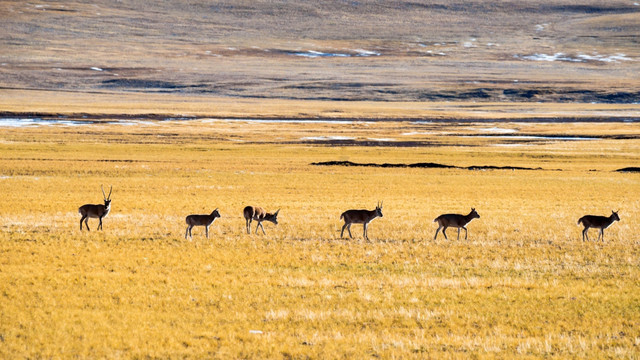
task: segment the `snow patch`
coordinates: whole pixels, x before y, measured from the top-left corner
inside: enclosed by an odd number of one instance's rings
[[[416,132],[406,132],[401,134],[401,135],[406,136],[425,135],[433,135],[438,134],[437,132],[427,131],[422,132],[418,131],[414,131]]]
[[[488,133],[503,134],[507,134],[519,132],[517,130],[513,129],[504,128],[496,127],[491,127],[489,128],[481,128],[475,129],[476,131]]]
[[[319,136],[317,137],[302,137],[301,140],[323,141],[334,140],[352,140],[356,139],[354,137],[340,136]]]
[[[311,58],[334,57],[353,57],[351,56],[362,57],[379,56],[383,55],[379,52],[362,49],[357,49],[353,50],[348,50],[348,52],[324,52],[312,50],[308,50],[292,52],[288,52],[289,55]]]
[[[350,54],[340,53],[328,53],[311,50],[306,50],[308,51],[298,52],[294,52],[290,54],[297,56],[311,58],[328,57],[348,57],[352,56]]]
[[[578,136],[541,136],[525,135],[521,136],[515,135],[499,135],[497,136],[475,136],[473,137],[486,138],[497,139],[520,140],[553,140],[576,141],[582,141],[599,140],[599,138],[592,137]]]
[[[272,119],[274,120],[262,119],[202,119],[201,122],[204,123],[227,122],[234,122],[257,123],[264,123],[285,124],[283,123],[292,124],[353,124],[357,122],[349,120],[284,120]]]
[[[537,54],[521,56],[517,55],[515,56],[523,59],[533,61],[546,61],[550,62],[557,61],[580,62],[581,60],[569,57],[563,53],[559,52],[552,55],[544,54]]]
[[[545,30],[547,28],[548,24],[544,23],[546,24],[538,24],[535,26],[535,30],[539,32]]]
[[[493,144],[493,146],[500,147],[517,147],[526,146],[530,146],[530,144],[511,143],[510,143],[506,144]]]
[[[381,56],[381,53],[379,52],[372,51],[361,49],[357,49],[353,50],[358,54],[356,55],[362,57],[375,56]]]
[[[0,118],[0,127],[28,127],[47,126],[52,125],[75,126],[79,126],[91,124],[88,122],[77,121],[63,120],[45,120],[37,118]]]
[[[632,61],[633,59],[628,57],[624,54],[620,53],[617,54],[608,56],[596,54],[592,55],[581,54],[577,55],[577,57],[586,61],[594,61],[609,62],[628,61]]]
[[[612,63],[616,63],[620,61],[632,61],[635,59],[628,57],[622,53],[612,55],[608,55],[592,54],[594,55],[579,54],[575,56],[570,56],[561,52],[553,54],[545,54],[519,55],[515,55],[516,58],[533,61],[546,61],[551,62],[555,61],[576,62],[596,61]]]

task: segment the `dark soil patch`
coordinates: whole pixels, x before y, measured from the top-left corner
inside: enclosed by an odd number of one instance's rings
[[[427,121],[435,123],[510,123],[515,121],[525,123],[572,123],[576,122],[607,123],[638,122],[640,118],[625,116],[598,116],[580,117],[570,116],[548,117],[522,117],[515,120],[508,118],[476,118],[472,117],[460,118],[403,117],[397,118],[374,118],[358,117],[320,118],[316,116],[307,116],[291,117],[274,115],[272,116],[256,116],[245,120],[298,120],[302,121],[307,120],[365,121],[376,122],[393,121],[404,122]],[[121,113],[117,114],[103,113],[86,113],[82,112],[66,114],[51,112],[0,111],[0,118],[34,118],[46,120],[73,120],[90,121],[98,123],[105,121],[132,120],[154,120],[158,121],[175,120],[197,120],[201,118],[214,119],[228,119],[228,116],[218,116],[211,114],[197,116],[179,115],[168,113],[149,113],[133,114]],[[597,135],[592,137],[615,139],[636,139],[637,135]],[[418,141],[406,141],[407,146],[421,146],[438,145]],[[348,145],[362,145],[363,141],[343,141]],[[327,140],[326,144],[331,145],[340,144],[335,140]],[[476,136],[499,136],[504,134],[479,134]],[[398,145],[399,142],[387,142],[389,146]],[[326,141],[313,141],[314,144],[322,144]],[[366,141],[366,143],[384,143],[375,141]],[[548,136],[566,136],[564,135],[544,135]],[[0,90],[8,88],[0,86]],[[521,134],[525,136],[534,134]],[[464,136],[471,136],[469,133]],[[464,134],[455,135],[460,136]]]
[[[619,172],[640,172],[640,167],[625,167],[627,168],[622,168],[615,171]]]
[[[374,163],[356,163],[349,161],[329,161],[325,162],[317,162],[311,163],[311,165],[318,166],[337,166],[370,167],[393,168],[443,168],[454,169],[477,170],[545,170],[539,167],[535,168],[512,166],[476,166],[462,167],[450,165],[426,162],[427,163],[414,163],[410,164],[396,163],[384,163],[380,164]]]
[[[204,84],[183,84],[157,80],[150,80],[127,78],[120,79],[111,79],[102,81],[102,88],[119,89],[148,89],[163,90],[171,92],[172,91],[184,91],[188,89],[200,89],[208,87]]]

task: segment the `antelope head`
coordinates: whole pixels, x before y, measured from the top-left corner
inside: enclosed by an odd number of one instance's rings
[[[281,209],[278,209],[269,220],[270,221],[274,223],[276,225],[278,224],[277,217],[280,210]]]
[[[613,211],[612,209],[612,216],[615,221],[620,221],[620,219],[618,215],[619,210],[617,211]]]
[[[112,185],[110,188],[109,196],[106,196],[102,185],[101,186],[101,187],[103,195],[105,208],[109,208],[110,207],[111,199],[110,199],[112,191]]]
[[[376,207],[376,215],[380,217],[383,217],[382,210],[382,200]]]
[[[471,211],[470,215],[471,219],[478,218],[480,218],[480,215],[476,212],[475,208],[472,208]]]

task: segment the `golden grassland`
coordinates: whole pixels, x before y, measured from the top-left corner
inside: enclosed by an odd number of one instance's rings
[[[283,123],[195,120],[103,123],[75,127],[56,125],[0,130],[0,358],[514,358],[637,358],[640,351],[640,260],[637,218],[640,214],[640,180],[637,174],[614,172],[619,168],[637,165],[640,142],[635,138],[574,141],[461,136],[489,132],[495,127],[517,130],[518,134],[607,135],[639,135],[638,123],[573,124],[360,122],[344,123]],[[383,163],[434,162],[458,166],[481,165],[541,167],[536,171],[333,167],[311,166],[310,162],[331,160]],[[340,239],[340,212],[350,208],[372,208],[382,199],[384,217],[369,224],[370,243],[362,239],[361,227],[353,225],[354,240]],[[469,239],[458,241],[450,228],[449,239],[434,239],[434,218],[443,212],[466,212],[474,206],[482,217],[469,225]],[[112,211],[104,220],[104,231],[94,231],[98,221],[90,219],[91,232],[79,232],[79,205],[101,202],[100,185],[113,185]],[[618,209],[622,220],[605,231],[605,242],[582,242],[576,220],[586,213],[606,215]],[[361,140],[386,138],[429,142],[431,146],[323,146],[301,138],[340,136]],[[245,234],[242,208],[249,203],[280,211],[280,225],[265,223],[266,235]],[[223,216],[212,225],[208,241],[201,227],[194,228],[194,240],[184,240],[186,214],[210,212],[217,207]]]

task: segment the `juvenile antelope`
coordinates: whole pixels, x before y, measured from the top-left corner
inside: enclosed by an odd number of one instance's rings
[[[246,222],[247,233],[250,234],[250,225],[252,220],[256,220],[258,224],[255,232],[257,235],[258,228],[261,228],[264,234],[266,235],[264,228],[261,221],[268,221],[273,223],[276,225],[278,224],[277,217],[280,210],[279,208],[275,213],[267,213],[263,208],[255,206],[246,206],[243,211]]]
[[[603,231],[611,225],[612,225],[614,221],[620,221],[617,211],[612,211],[612,213],[609,217],[601,216],[588,215],[581,217],[578,221],[578,226],[581,222],[584,226],[584,230],[582,231],[583,241],[584,243],[586,237],[587,242],[589,240],[587,232],[589,228],[593,227],[594,228],[600,229],[598,239],[602,239],[604,243],[603,235]]]
[[[112,185],[110,189],[109,196],[105,196],[105,192],[101,184],[101,186],[104,200],[104,204],[86,204],[80,207],[78,210],[81,216],[80,225],[80,229],[82,232],[82,224],[84,220],[86,228],[89,232],[90,230],[88,224],[88,218],[98,218],[99,220],[98,230],[102,230],[102,219],[109,214],[111,201],[110,197],[112,192]]]
[[[209,227],[214,221],[216,218],[220,218],[221,216],[217,208],[209,215],[188,215],[185,220],[188,226],[185,235],[185,240],[188,236],[192,238],[192,228],[195,226],[205,226],[206,232],[206,237],[208,240]]]
[[[436,239],[439,231],[443,228],[442,232],[447,240],[446,232],[445,232],[448,227],[458,228],[458,239],[459,241],[460,231],[461,228],[465,230],[465,241],[467,238],[467,230],[465,226],[472,220],[476,218],[480,218],[479,214],[476,211],[473,207],[468,215],[452,214],[445,214],[441,215],[434,220],[434,222],[438,222],[439,226],[434,237],[434,241]]]
[[[345,228],[347,229],[349,234],[350,238],[354,238],[353,237],[350,231],[350,227],[353,223],[362,224],[364,229],[363,236],[368,242],[367,228],[369,223],[377,217],[383,217],[382,210],[382,201],[377,205],[375,210],[347,210],[341,214],[340,219],[344,219],[344,224],[342,228],[341,235],[342,239]]]

